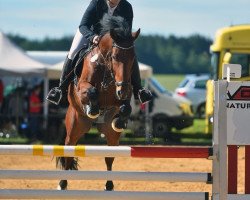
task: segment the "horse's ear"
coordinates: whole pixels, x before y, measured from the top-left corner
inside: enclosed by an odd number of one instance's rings
[[[140,33],[140,27],[136,32],[132,32],[132,36],[134,40],[136,40]]]
[[[113,40],[116,41],[118,40],[118,36],[115,30],[114,29],[110,29],[110,35]]]

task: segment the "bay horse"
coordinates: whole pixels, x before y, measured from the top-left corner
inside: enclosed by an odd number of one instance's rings
[[[101,22],[102,28],[102,36],[98,45],[89,52],[84,59],[82,71],[78,78],[77,84],[72,82],[69,86],[68,91],[68,98],[69,104],[65,118],[66,132],[65,145],[77,145],[78,140],[89,131],[96,119],[102,117],[102,123],[97,123],[97,130],[105,135],[107,141],[107,145],[112,146],[119,146],[120,134],[126,126],[131,110],[130,101],[132,93],[131,80],[132,67],[135,57],[135,53],[134,42],[140,33],[140,29],[132,33],[127,22],[122,17],[110,17],[104,16]],[[61,157],[57,159],[57,163],[61,164],[62,169],[67,170],[77,170],[77,158],[69,157]],[[105,161],[108,172],[112,170],[112,165],[115,158],[106,156]],[[67,180],[60,180],[58,187],[59,191],[67,189]],[[106,190],[113,190],[114,186],[112,180],[107,180],[105,187]]]

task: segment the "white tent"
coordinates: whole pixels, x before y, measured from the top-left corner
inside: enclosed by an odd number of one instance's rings
[[[27,55],[24,51],[13,43],[1,32],[0,33],[0,74],[1,76],[8,75],[19,75],[23,76],[34,75],[39,75],[43,76],[44,74],[46,65],[33,59]]]
[[[25,52],[20,48],[13,43],[0,31],[0,76],[13,75],[24,76],[37,75],[42,76],[46,79],[59,79],[60,77],[63,64],[63,61],[54,65],[48,65],[38,61],[32,58]],[[139,64],[140,72],[142,79],[149,78],[152,74],[152,69],[150,66],[140,63]],[[55,57],[55,53],[51,51],[52,52],[38,52],[40,56],[45,57],[51,56]],[[56,52],[62,54],[67,54],[64,52]]]
[[[47,70],[47,77],[50,79],[59,79],[61,74],[62,68],[64,61],[63,61],[61,62],[60,62],[52,66],[49,66]],[[148,65],[141,63],[139,63],[140,74],[142,79],[145,79],[151,77],[153,72],[152,69],[152,67]]]
[[[0,76],[21,76],[19,77],[38,76],[45,77],[44,86],[44,100],[45,104],[44,111],[44,116],[47,116],[48,110],[48,104],[45,98],[48,92],[48,81],[45,76],[46,76],[46,70],[47,65],[37,61],[28,56],[25,51],[24,51],[13,43],[1,32],[0,33]]]
[[[66,51],[27,51],[27,54],[33,58],[34,58],[42,62],[50,63],[57,63],[53,65],[48,65],[46,68],[46,74],[45,76],[49,79],[59,79],[60,77],[64,61],[63,61],[67,55],[68,52]],[[144,79],[151,77],[153,72],[152,71],[152,67],[148,65],[141,63],[139,63],[140,73],[140,74],[143,80]]]

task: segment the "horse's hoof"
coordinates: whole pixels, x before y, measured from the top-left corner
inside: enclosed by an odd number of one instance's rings
[[[114,185],[112,181],[107,181],[105,187],[105,189],[103,190],[108,191],[113,191],[114,189]]]
[[[67,180],[61,180],[59,183],[58,187],[57,185],[57,190],[67,190],[67,184],[68,184]]]
[[[59,185],[57,186],[57,190],[67,190],[67,187],[63,188]]]
[[[97,114],[93,113],[90,112],[93,111],[89,105],[87,105],[86,108],[86,114],[89,118],[93,119],[97,119],[95,118],[99,117],[100,113],[99,110],[95,113]]]
[[[116,127],[116,123],[118,119],[119,118],[115,118],[115,120],[114,118],[111,125],[113,129],[113,130],[117,132],[120,132],[125,131],[123,130],[125,129]]]
[[[108,190],[105,186],[104,191],[114,191],[114,189]]]

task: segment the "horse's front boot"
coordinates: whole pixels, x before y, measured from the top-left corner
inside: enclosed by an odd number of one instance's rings
[[[86,114],[89,118],[93,119],[97,119],[95,118],[99,117],[100,113],[99,108],[99,106],[95,106],[87,105],[86,108]]]
[[[132,110],[132,109],[129,103],[125,103],[121,106],[120,107],[119,116],[118,118],[114,118],[112,122],[112,128],[117,132],[121,132],[125,129],[127,128],[127,123]]]
[[[89,118],[94,119],[96,119],[100,114],[98,100],[98,90],[94,87],[93,87],[89,89],[87,94],[88,94],[89,101],[89,105],[86,106],[86,114]]]

